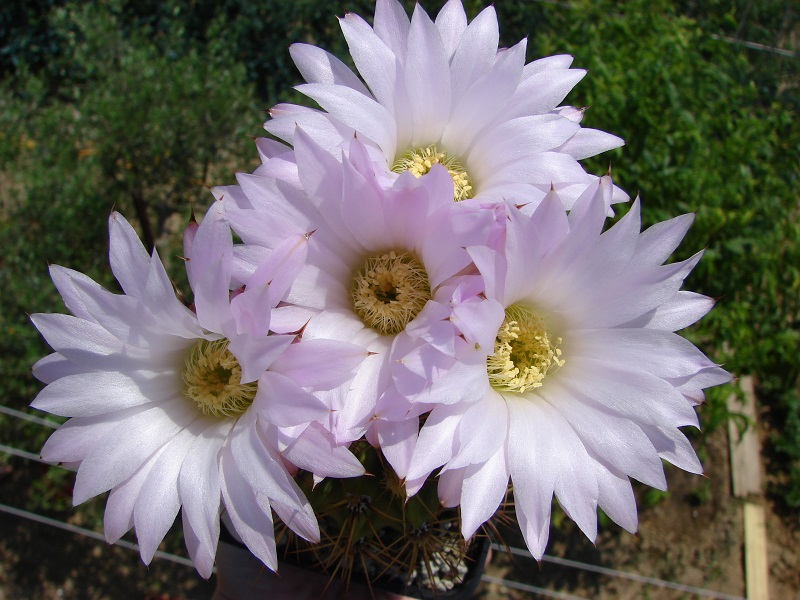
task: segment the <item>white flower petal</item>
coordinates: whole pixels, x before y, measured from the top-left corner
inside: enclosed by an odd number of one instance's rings
[[[638,518],[635,497],[629,479],[612,468],[595,461],[595,470],[598,483],[599,494],[598,503],[600,507],[612,520],[631,533],[635,533],[638,528]]]
[[[686,234],[694,220],[695,214],[689,213],[651,226],[640,235],[635,254],[637,264],[651,266],[658,266],[665,262],[674,251]]]
[[[500,447],[486,462],[479,465],[473,465],[466,468],[461,493],[461,531],[465,539],[470,539],[480,526],[495,513],[507,490],[510,471],[504,446]]]
[[[62,377],[84,373],[85,369],[67,359],[59,353],[55,352],[48,355],[37,361],[32,368],[32,374],[41,382],[48,384]]]
[[[218,515],[215,515],[217,530],[217,534],[213,548],[209,546],[201,540],[202,533],[199,533],[185,511],[181,512],[183,529],[185,543],[192,561],[199,574],[205,579],[209,579],[213,573],[214,564],[216,552],[216,540],[218,539],[219,527],[219,520]]]
[[[685,471],[696,474],[703,474],[703,468],[694,450],[685,435],[678,429],[645,425],[643,429],[653,443],[660,456],[672,464]]]
[[[190,530],[197,543],[190,543],[187,535],[187,544],[194,563],[202,576],[208,578],[211,574],[220,531],[219,516],[221,489],[219,470],[219,454],[227,436],[233,425],[233,420],[228,419],[221,421],[211,421],[207,427],[196,436],[182,465],[178,479],[179,492],[183,515],[184,531]]]
[[[508,458],[510,475],[514,489],[515,506],[517,519],[529,550],[537,560],[541,559],[548,540],[552,499],[558,475],[555,462],[551,460],[551,449],[554,443],[551,430],[547,427],[538,427],[539,423],[544,424],[543,417],[534,403],[523,401],[509,401],[510,425],[508,440]]]
[[[149,472],[136,501],[134,509],[134,520],[141,557],[145,564],[149,564],[162,540],[174,521],[180,508],[180,501],[178,485],[178,479],[181,467],[195,439],[193,431],[185,428],[169,442]]]
[[[343,384],[353,376],[358,366],[368,355],[365,349],[361,346],[329,339],[308,339],[289,346],[279,359],[272,366],[272,370],[293,380],[303,387],[319,389],[326,389]]]
[[[112,489],[109,494],[104,515],[104,530],[107,543],[113,544],[135,525],[133,515],[135,505],[142,487],[145,482],[150,471],[165,449],[171,446],[167,445],[154,454],[126,481]]]
[[[448,124],[441,136],[443,145],[457,154],[464,155],[481,130],[502,112],[511,96],[519,83],[525,58],[526,41],[523,40],[500,56],[491,69],[471,85],[454,107]]]
[[[390,113],[394,113],[394,102],[397,91],[397,73],[398,63],[396,55],[380,38],[366,22],[355,14],[348,13],[339,22],[356,67],[376,99],[387,108]],[[356,130],[361,129],[351,124]]]
[[[223,214],[223,203],[217,202],[210,207],[198,229],[192,247],[192,253],[187,264],[187,272],[195,295],[194,299],[200,324],[206,329],[217,332],[222,332],[225,325],[231,318],[229,304],[229,286],[231,278],[232,248],[231,233]]]
[[[462,416],[457,435],[459,443],[458,453],[447,463],[445,469],[466,467],[485,463],[505,445],[506,437],[509,427],[509,412],[501,396],[496,393],[490,393],[472,405]]]
[[[528,114],[544,114],[550,112],[558,106],[577,83],[586,75],[586,71],[582,69],[556,69],[544,68],[536,71],[530,70],[525,73],[521,82],[508,105],[510,110],[507,118],[513,118]],[[539,62],[539,60],[526,66],[526,69]]]
[[[327,52],[315,46],[309,44],[295,43],[290,46],[290,54],[294,62],[304,79],[310,83],[333,84],[349,87],[367,96],[369,92],[359,78],[339,59]]]
[[[587,449],[624,474],[653,487],[661,489],[666,488],[666,482],[661,461],[652,443],[642,430],[642,426],[626,416],[620,416],[587,398],[575,397],[556,382],[551,382],[539,392],[569,423]]]
[[[322,108],[330,113],[343,123],[359,132],[377,144],[387,154],[393,157],[395,150],[398,136],[394,120],[385,106],[367,97],[356,91],[343,86],[318,84],[302,84],[296,89],[316,101]]]
[[[582,128],[577,131],[570,139],[558,148],[559,151],[568,154],[577,160],[579,160],[597,155],[601,153],[624,145],[624,140],[616,136],[596,129]]]
[[[62,416],[79,417],[96,415],[150,403],[156,404],[170,399],[180,391],[179,376],[175,373],[168,373],[159,375],[115,372],[94,372],[71,375],[61,378],[51,383],[40,392],[32,404],[34,408]]]
[[[466,24],[466,17],[459,1],[445,5],[435,21],[444,41],[446,31],[450,36],[445,42],[446,48],[458,41],[454,51],[446,52],[452,59],[450,65],[452,80],[452,97],[456,103],[469,87],[489,70],[495,61],[499,39],[499,29],[496,12],[493,6],[485,7],[465,29],[461,26]]]
[[[282,451],[282,455],[297,467],[308,471],[319,477],[330,477],[345,478],[363,476],[365,471],[363,466],[353,454],[344,446],[337,446],[331,434],[319,423],[313,422],[293,442]]]
[[[273,521],[269,502],[266,496],[256,494],[239,472],[234,460],[227,448],[220,458],[220,487],[226,510],[236,532],[251,552],[269,568],[273,571],[277,571],[277,551],[275,545]]]
[[[127,479],[155,452],[171,440],[196,418],[199,412],[182,398],[149,409],[127,418],[95,441],[81,464],[77,474],[73,497],[73,503],[77,505],[119,484]]]
[[[467,27],[467,17],[462,4],[460,0],[448,0],[435,18],[435,23],[439,31],[448,61],[452,58],[458,47],[462,36]]]
[[[566,388],[579,397],[588,397],[616,412],[642,423],[658,424],[669,423],[675,426],[691,425],[698,427],[697,417],[693,408],[673,385],[659,378],[640,371],[633,371],[613,362],[602,360],[574,357],[569,366],[569,376],[566,367],[559,372],[559,382]],[[648,403],[642,403],[641,398],[648,398]]]
[[[436,26],[418,3],[413,12],[408,38],[408,48],[404,72],[405,80],[414,126],[412,146],[425,146],[439,139],[450,114],[451,96],[450,69],[444,47]]]
[[[253,408],[269,422],[280,427],[290,427],[314,421],[326,420],[329,414],[329,407],[316,396],[304,390],[293,380],[277,372],[267,371],[260,378]]]
[[[410,26],[409,20],[402,5],[396,0],[377,0],[375,5],[374,30],[376,34],[392,51],[397,57],[406,57],[407,43]]]
[[[101,438],[125,419],[132,417],[149,409],[149,405],[142,405],[119,411],[86,417],[81,417],[70,419],[51,435],[43,447],[41,453],[43,460],[55,463],[64,463],[82,461],[93,446],[96,440]]]
[[[674,332],[693,324],[709,312],[715,303],[714,299],[690,291],[678,291],[673,297],[651,311],[633,320],[621,325],[621,327],[644,327]]]
[[[126,294],[135,297],[140,297],[146,285],[149,270],[150,258],[136,233],[127,221],[118,212],[114,212],[109,216],[110,250],[109,256],[112,272]]]
[[[378,420],[374,423],[381,449],[395,473],[401,480],[406,477],[411,463],[412,456],[419,432],[419,420],[416,416],[405,420],[390,422]]]

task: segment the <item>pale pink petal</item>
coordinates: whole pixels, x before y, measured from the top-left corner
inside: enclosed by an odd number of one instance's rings
[[[451,60],[459,44],[463,34],[467,27],[467,17],[462,4],[460,0],[448,0],[436,16],[435,22],[442,40],[446,55]]]
[[[192,256],[188,257],[187,269],[195,296],[194,301],[199,322],[206,329],[221,333],[226,322],[231,319],[229,304],[229,286],[231,278],[232,246],[231,232],[224,218],[221,202],[216,202],[210,207],[198,229],[192,248]]]
[[[559,382],[566,388],[579,397],[588,397],[614,411],[638,422],[654,424],[669,423],[674,426],[698,426],[697,416],[693,408],[671,384],[661,379],[643,372],[635,372],[613,362],[575,357],[569,365],[571,376],[567,375],[566,368],[559,375]],[[648,402],[642,402],[642,398],[647,398]]]
[[[582,130],[579,125],[559,116],[548,114],[525,116],[506,121],[481,136],[481,143],[474,146],[468,159],[471,166],[470,170],[479,180],[485,180],[510,161],[527,158],[532,159],[535,154],[556,149]]]
[[[416,479],[443,465],[452,458],[456,442],[456,432],[467,405],[462,404],[439,404],[430,412],[420,432],[408,472],[408,479]]]
[[[291,379],[301,386],[318,389],[327,389],[344,383],[352,377],[358,367],[368,354],[362,346],[329,339],[308,339],[292,345],[272,364],[271,370]]]
[[[319,477],[330,477],[345,478],[362,476],[365,472],[364,467],[352,453],[345,447],[336,445],[332,436],[318,423],[311,423],[295,441],[281,452],[283,456],[298,467],[306,470]]]
[[[109,218],[110,247],[109,256],[112,272],[126,294],[136,297],[140,297],[146,285],[149,269],[150,257],[130,224],[118,212],[113,212]]]
[[[159,403],[171,398],[180,391],[178,376],[171,373],[158,375],[115,372],[93,372],[72,375],[61,378],[50,384],[41,391],[31,405],[35,408],[58,415],[73,417],[91,416],[124,409],[149,403]]]
[[[554,487],[554,491],[559,503],[569,517],[575,521],[586,536],[594,543],[597,533],[597,520],[598,486],[590,458],[580,439],[560,414],[547,404],[543,404],[538,407],[542,410],[543,421],[539,426],[551,428],[552,453],[557,473]]]
[[[450,65],[452,77],[453,100],[457,102],[469,87],[489,70],[495,61],[499,39],[499,30],[496,12],[492,5],[481,11],[466,29],[462,29],[462,20],[466,26],[466,18],[460,3],[452,2],[459,7],[446,5],[435,19],[441,33],[445,23],[450,26],[445,30],[454,38],[452,34],[458,32],[457,45],[454,50],[447,53],[453,56]],[[449,7],[448,19],[439,19]],[[445,46],[453,45],[455,39],[445,41]]]
[[[215,519],[217,528],[217,536],[212,548],[201,540],[202,533],[198,532],[185,511],[181,511],[184,540],[191,559],[199,574],[205,579],[209,579],[213,573],[216,550],[216,542],[218,538],[219,530],[219,522],[218,515],[215,515]]]
[[[472,405],[464,414],[461,420],[457,434],[459,443],[458,453],[446,465],[445,469],[466,467],[485,463],[500,449],[505,447],[506,435],[509,429],[509,414],[506,404],[498,393],[490,393]]]
[[[245,384],[258,380],[271,365],[282,355],[295,339],[295,335],[267,335],[262,336],[256,335],[242,335],[229,340],[228,349],[236,358],[242,370],[240,383]]]
[[[441,38],[433,22],[418,3],[413,11],[408,39],[408,51],[405,67],[405,83],[413,116],[414,128],[412,145],[417,146],[427,145],[439,139],[450,115],[451,89],[449,64]]]
[[[463,483],[466,469],[457,469],[441,473],[438,478],[438,496],[443,506],[450,508],[458,506],[461,501]]]
[[[643,430],[652,442],[660,457],[683,470],[695,474],[703,474],[703,468],[696,454],[689,441],[681,431],[675,428],[644,425]]]
[[[402,5],[396,0],[377,0],[375,5],[374,30],[377,35],[392,51],[397,57],[405,57],[407,49],[407,43],[410,25],[409,20]]]
[[[598,483],[599,494],[598,503],[601,509],[614,521],[630,533],[635,533],[638,527],[638,518],[635,498],[631,484],[626,476],[599,462],[595,462],[595,471]]]
[[[522,399],[509,403],[510,417],[510,428],[508,442],[508,453],[509,469],[514,491],[516,516],[527,546],[537,561],[543,556],[549,535],[549,531],[552,499],[558,475],[555,462],[551,460],[553,444],[552,433],[543,420],[535,404]]]
[[[651,329],[617,328],[588,330],[581,333],[581,345],[576,350],[580,355],[597,358],[603,360],[610,356],[621,363],[640,369],[662,378],[678,378],[691,376],[705,368],[716,366],[692,344],[683,338],[671,332]]]
[[[596,455],[602,457],[604,462],[626,475],[653,487],[660,489],[666,488],[666,481],[662,464],[652,443],[636,422],[607,410],[603,410],[603,406],[585,397],[576,397],[564,389],[557,380],[542,388],[541,394],[568,422],[580,438],[584,446]]]
[[[665,262],[678,246],[696,217],[692,212],[651,226],[640,235],[635,254],[636,262],[641,265],[658,266]]]
[[[134,520],[141,557],[145,565],[150,563],[161,541],[173,523],[180,508],[178,481],[181,466],[195,439],[193,430],[185,429],[171,440],[151,469],[141,489],[134,508]]]
[[[147,352],[125,345],[99,325],[64,314],[32,314],[31,320],[50,346],[66,358],[76,363],[85,365],[89,368],[128,368],[138,360],[141,364],[149,356]]]
[[[63,463],[82,461],[91,449],[96,441],[104,436],[121,422],[149,409],[148,405],[142,405],[119,411],[94,416],[73,418],[68,421],[52,434],[45,443],[41,451],[42,459],[48,462]]]
[[[341,61],[331,54],[315,46],[309,44],[295,43],[289,47],[291,57],[304,79],[310,83],[333,84],[349,87],[367,96],[369,92],[359,78]]]
[[[241,475],[255,491],[268,497],[273,505],[280,503],[294,515],[293,519],[302,523],[302,526],[284,521],[288,525],[298,527],[302,530],[318,528],[312,511],[309,512],[307,501],[284,467],[275,450],[265,445],[261,439],[255,426],[257,411],[249,410],[240,418],[229,437],[231,452]]]
[[[454,108],[448,124],[442,135],[442,144],[458,153],[465,153],[479,132],[493,120],[504,108],[519,83],[525,58],[526,41],[523,40],[501,55],[491,69],[469,87]]]
[[[44,383],[48,384],[63,377],[84,373],[85,369],[67,359],[59,353],[55,352],[48,355],[38,360],[32,367],[32,373],[35,378]]]
[[[644,327],[674,332],[693,324],[709,312],[715,303],[714,299],[690,291],[678,291],[674,296],[653,310],[620,326],[625,328],[636,327]]]
[[[377,101],[387,108],[390,113],[394,113],[394,103],[397,81],[397,56],[380,38],[377,34],[363,19],[352,13],[347,13],[339,22],[355,66]],[[351,124],[356,130],[363,131],[357,125]]]
[[[587,128],[582,128],[575,133],[570,139],[558,148],[559,151],[567,154],[578,160],[588,158],[609,150],[620,147],[624,145],[624,140],[614,135],[599,130]]]
[[[202,576],[206,578],[210,577],[220,531],[219,516],[221,493],[219,469],[219,454],[227,436],[234,424],[232,418],[220,421],[209,420],[209,425],[197,435],[181,467],[178,480],[180,500],[183,514],[184,532],[189,528],[196,543],[190,543],[187,535],[187,545],[196,567]]]
[[[410,464],[419,431],[419,418],[414,418],[393,422],[377,420],[375,426],[381,450],[394,471],[401,480],[406,477]]]
[[[236,532],[251,552],[273,571],[277,570],[277,553],[275,545],[273,521],[269,502],[266,496],[256,494],[241,475],[230,452],[225,450],[220,459],[220,487],[226,510]]]
[[[253,407],[271,423],[280,427],[289,427],[313,421],[321,421],[327,418],[330,410],[327,405],[314,395],[304,390],[292,379],[278,372],[268,371],[260,377],[257,392]]]
[[[171,446],[167,445],[152,456],[126,481],[112,489],[108,496],[104,516],[104,531],[107,543],[113,544],[134,526],[133,510],[141,489],[154,465],[164,450]]]
[[[256,147],[262,162],[265,162],[271,158],[285,154],[291,150],[290,147],[276,140],[264,137],[260,137],[255,140]],[[290,53],[292,52],[292,48],[290,46]]]
[[[586,71],[582,69],[552,69],[548,68],[534,71],[528,67],[542,63],[536,61],[526,66],[527,71],[508,105],[510,110],[507,118],[512,118],[529,114],[544,114],[551,111],[557,107],[580,80],[586,75]],[[571,62],[571,57],[566,57]]]
[[[72,501],[77,505],[115,486],[129,478],[151,455],[171,440],[197,417],[198,411],[183,399],[178,400],[154,407],[125,419],[94,442],[90,450],[82,462],[77,475]]]
[[[298,91],[313,99],[324,109],[348,126],[352,127],[377,144],[385,153],[393,155],[397,140],[397,133],[394,121],[385,106],[349,88],[335,85],[311,84],[303,84],[297,87]]]
[[[508,485],[510,471],[504,444],[483,464],[470,466],[465,468],[461,497],[461,532],[465,539],[470,539],[480,526],[492,516],[505,496]]]

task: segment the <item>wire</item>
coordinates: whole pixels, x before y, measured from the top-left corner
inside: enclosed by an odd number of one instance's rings
[[[712,39],[734,45],[740,45],[750,49],[761,51],[770,52],[782,56],[792,58],[800,58],[800,52],[774,47],[759,43],[718,34],[708,34]],[[534,0],[535,2],[552,5],[560,9],[579,10],[578,7],[568,2],[556,0]],[[610,13],[617,17],[621,17],[623,13]]]
[[[586,600],[585,598],[561,592],[546,589],[531,585],[499,578],[487,575],[483,575],[481,580],[485,582],[498,584],[508,588],[527,592],[546,597],[564,600]]]
[[[0,512],[3,512],[80,535],[107,543],[108,543],[103,534],[84,528],[17,508],[0,503]],[[192,561],[188,558],[157,550],[153,556],[186,566],[193,567]],[[113,545],[138,552],[139,545],[124,540],[117,540]]]
[[[746,600],[745,598],[687,585],[617,570],[548,555],[544,555],[541,561],[567,567],[579,569],[605,575],[626,579],[640,583],[691,593],[701,596],[713,598],[720,600]],[[501,546],[497,544],[492,544],[492,549],[502,552],[507,551],[514,555],[533,558],[530,552],[524,549]]]
[[[548,555],[544,555],[541,561],[628,580],[644,584],[666,588],[721,600],[745,600],[745,598],[705,589],[659,579]],[[99,540],[105,541],[105,537],[99,533],[8,506],[0,503],[0,510],[87,536]],[[526,584],[495,578],[484,574],[483,579],[493,583],[500,583],[510,588],[538,594],[544,596],[569,600],[585,600],[580,598]],[[59,427],[54,422],[43,419],[0,405],[0,412],[34,422],[39,422],[49,427]],[[19,457],[45,464],[51,464],[41,459],[38,455],[0,443],[0,451]],[[493,549],[501,552],[508,551],[514,555],[533,558],[528,550],[491,544]],[[190,559],[157,551],[156,556],[193,567]],[[130,549],[138,551],[138,546],[120,539],[114,544]]]
[[[11,416],[56,429],[60,427],[61,423],[49,419],[45,419],[2,405],[0,405],[0,412]]]
[[[39,455],[32,453],[16,448],[2,444],[0,444],[0,452],[4,452],[8,454],[23,458],[41,463],[50,465],[51,464],[43,460]]]
[[[793,51],[774,47],[754,42],[717,34],[710,34],[711,38],[716,40],[723,41],[730,44],[739,45],[752,49],[774,53],[784,57],[795,58],[800,58],[800,53]]]
[[[103,534],[87,529],[0,503],[0,511],[45,525],[55,527],[79,535],[107,543]],[[482,580],[490,583],[494,583],[509,588],[536,594],[546,597],[564,600],[585,600],[584,598],[504,579],[483,575]],[[185,557],[161,551],[156,551],[153,557],[162,559],[188,567],[194,567],[192,561]],[[113,545],[138,552],[138,545],[124,540],[117,540]]]

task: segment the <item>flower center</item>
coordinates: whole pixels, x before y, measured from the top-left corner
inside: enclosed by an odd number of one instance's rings
[[[195,344],[187,356],[183,376],[185,386],[184,391],[187,397],[195,402],[201,411],[206,415],[220,417],[231,417],[243,413],[254,400],[257,389],[257,382],[241,384],[241,368],[236,359],[228,349],[228,340],[222,339],[213,341],[202,340]]]
[[[408,150],[398,158],[392,167],[392,171],[398,174],[409,170],[417,179],[428,173],[434,164],[442,164],[447,170],[454,182],[454,201],[460,201],[474,197],[472,181],[458,159],[438,150],[435,145],[422,148],[413,148]]]
[[[431,298],[431,293],[427,274],[422,264],[412,253],[395,253],[394,251],[368,258],[362,268],[356,273],[352,290],[355,311],[366,325],[385,335],[393,335],[403,330],[409,322],[413,320]]]
[[[554,338],[547,332],[545,321],[526,306],[512,305],[506,309],[504,322],[498,331],[493,355],[487,358],[487,368],[490,384],[496,390],[522,393],[530,389],[541,387],[547,373],[564,365],[565,360],[561,358],[562,351],[558,348],[562,338]]]

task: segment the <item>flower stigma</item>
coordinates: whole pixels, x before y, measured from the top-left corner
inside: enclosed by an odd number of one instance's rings
[[[431,298],[431,292],[427,274],[421,262],[412,253],[397,253],[393,251],[367,258],[363,267],[357,271],[351,293],[355,311],[366,325],[385,335],[392,335],[401,332],[409,322],[413,320]]]
[[[512,305],[505,310],[505,319],[497,333],[493,356],[487,357],[487,370],[490,384],[495,390],[521,393],[542,386],[546,375],[565,364],[565,360],[561,358],[562,352],[558,347],[562,338],[553,338],[547,330],[543,319],[526,306]]]
[[[438,150],[435,144],[427,147],[413,148],[408,150],[397,159],[392,167],[392,171],[398,174],[409,170],[417,179],[428,173],[434,164],[440,164],[445,167],[453,180],[454,186],[454,201],[458,202],[467,199],[472,198],[474,194],[472,182],[465,169],[461,164],[458,159]]]
[[[218,417],[233,417],[245,412],[254,400],[257,390],[257,382],[241,384],[242,369],[235,357],[228,349],[228,340],[220,339],[215,341],[201,340],[193,346],[187,356],[183,376],[185,394],[189,399],[193,400],[205,415]]]

